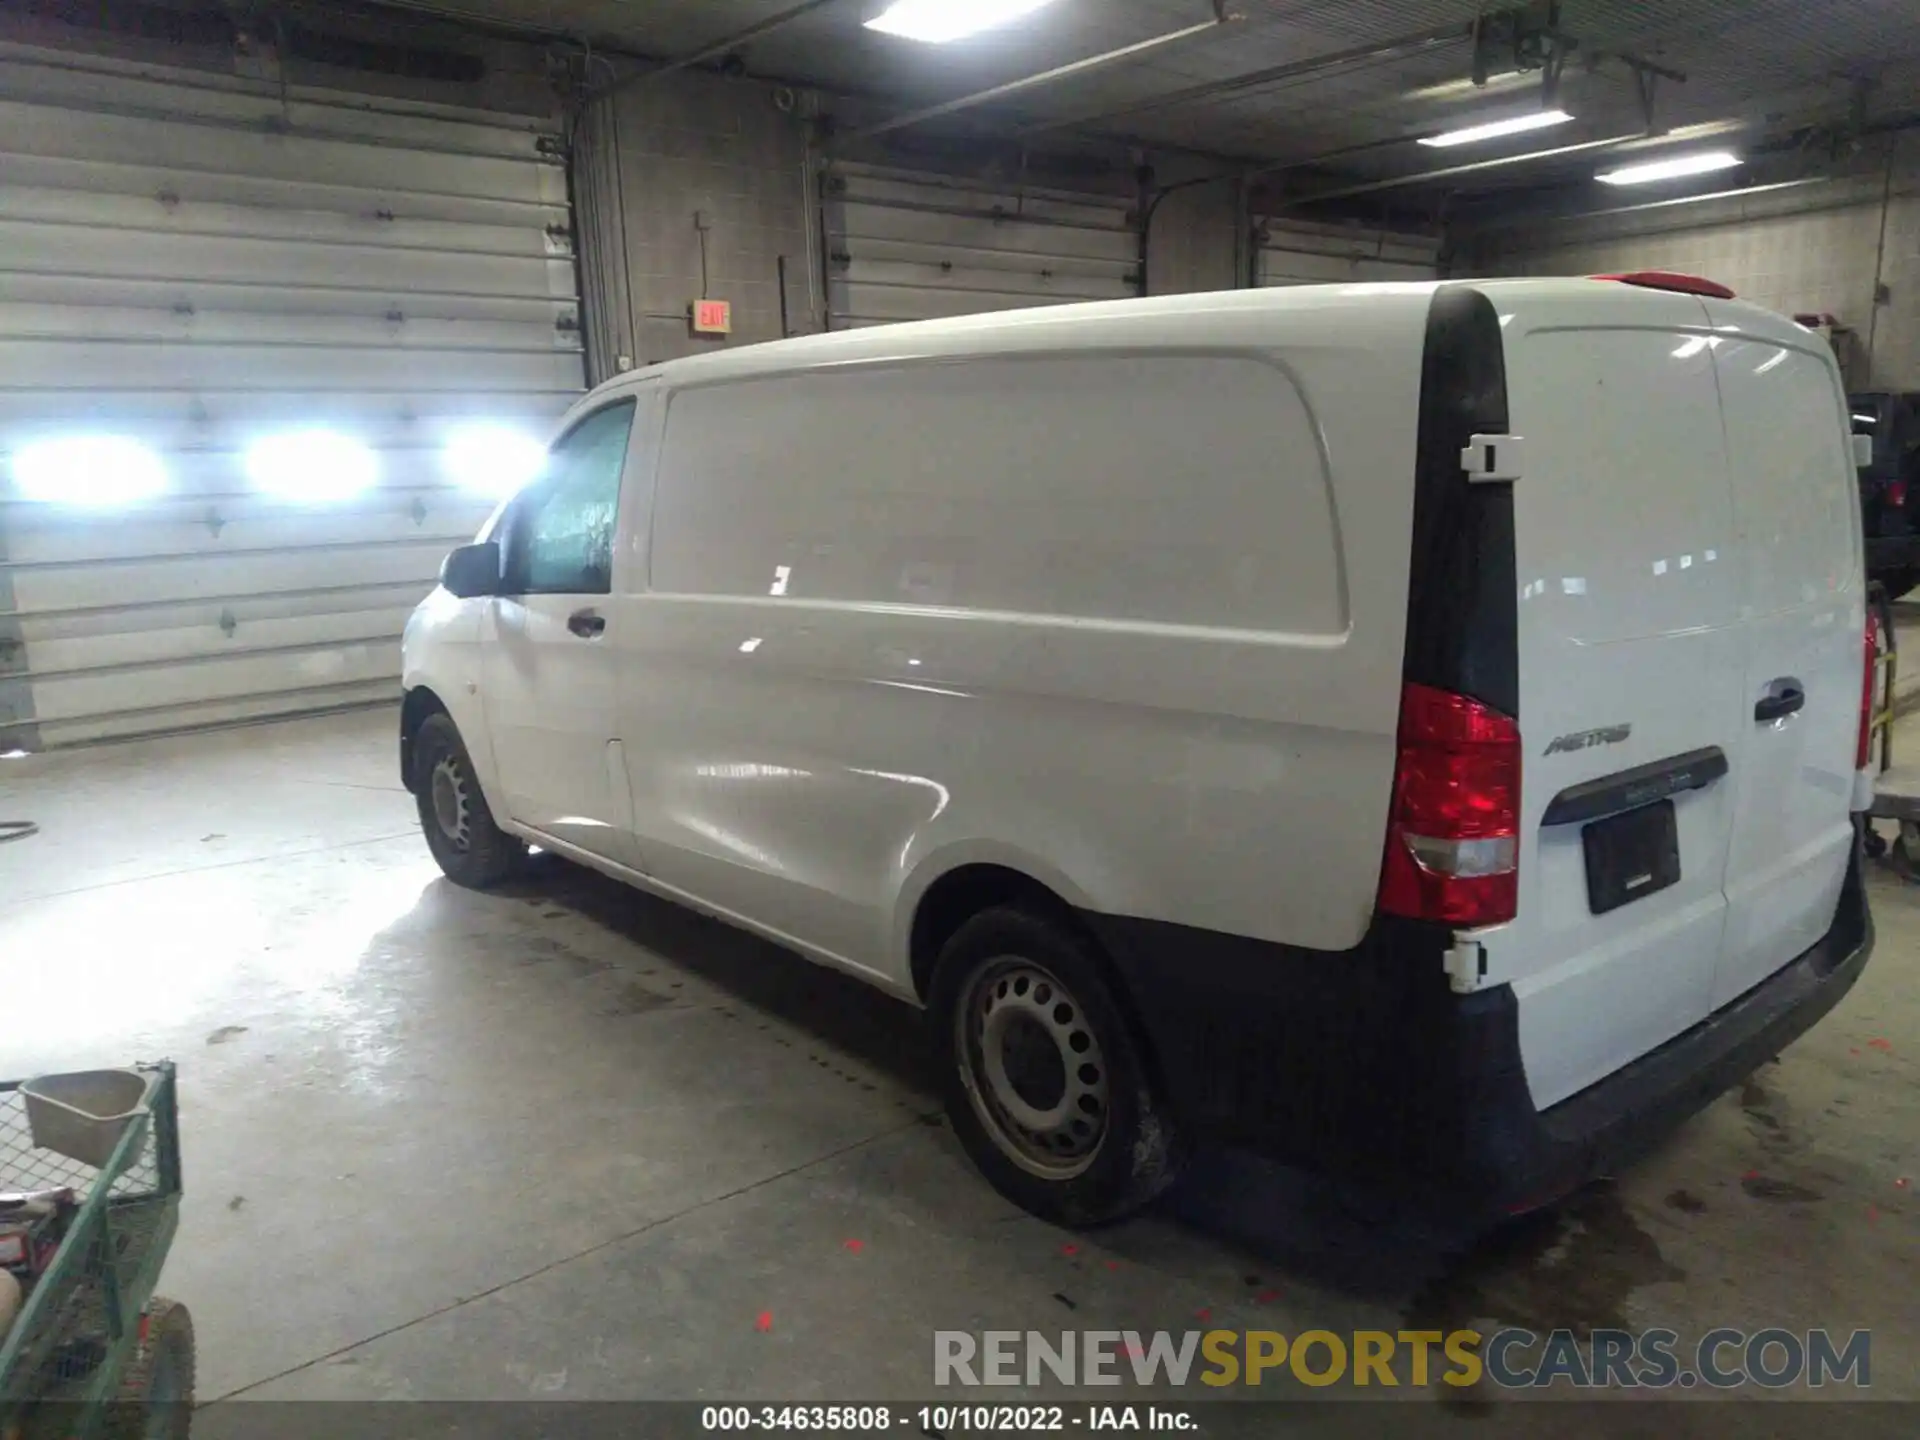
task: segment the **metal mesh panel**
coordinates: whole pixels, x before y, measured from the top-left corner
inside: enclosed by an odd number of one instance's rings
[[[109,1392],[132,1345],[130,1328],[147,1296],[177,1219],[178,1176],[171,1069],[159,1067],[143,1114],[105,1167],[96,1167],[35,1144],[25,1097],[12,1085],[0,1087],[0,1194],[45,1197],[48,1192],[67,1191],[32,1238],[34,1256],[22,1281],[26,1304],[0,1346],[0,1435],[22,1418],[31,1436],[36,1412],[21,1407],[95,1399]]]
[[[0,1193],[34,1192],[58,1188],[72,1188],[79,1203],[89,1198],[102,1173],[100,1169],[34,1145],[24,1097],[17,1089],[0,1090]],[[110,1182],[109,1194],[115,1198],[153,1193],[159,1186],[157,1151],[151,1134],[136,1160]]]

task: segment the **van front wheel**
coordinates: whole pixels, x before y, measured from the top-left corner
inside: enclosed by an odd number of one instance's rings
[[[422,830],[435,860],[449,879],[467,888],[488,889],[510,878],[526,861],[527,845],[497,827],[474,773],[471,759],[452,719],[443,713],[427,717],[413,743],[414,787]]]
[[[1141,1048],[1088,943],[1062,925],[1010,906],[986,911],[966,922],[944,946],[934,975],[931,1002],[950,1122],[976,1165],[1001,1193],[1040,1217],[1072,1226],[1109,1221],[1136,1209],[1172,1182],[1179,1148],[1170,1118],[1152,1090]]]

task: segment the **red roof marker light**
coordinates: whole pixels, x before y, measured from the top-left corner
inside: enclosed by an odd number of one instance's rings
[[[1722,299],[1737,299],[1733,290],[1717,282],[1705,278],[1667,271],[1649,270],[1597,275],[1588,277],[1597,280],[1614,281],[1646,288],[1658,289]]]

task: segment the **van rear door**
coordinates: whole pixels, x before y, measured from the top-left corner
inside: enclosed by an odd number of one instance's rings
[[[1817,338],[1751,307],[1709,300],[1707,308],[1718,333],[1712,345],[1725,422],[1747,649],[1741,737],[1733,755],[1734,819],[1726,879],[1728,930],[1710,995],[1713,1008],[1728,1003],[1816,944],[1831,926],[1854,841],[1850,804],[1861,706],[1865,584],[1846,398],[1836,365]]]
[[[1513,502],[1518,596],[1519,715],[1524,748],[1517,918],[1480,934],[1488,983],[1511,983],[1530,1093],[1539,1108],[1560,1101],[1698,1022],[1711,1008],[1728,907],[1724,886],[1737,795],[1724,776],[1752,729],[1735,525],[1707,311],[1697,297],[1612,284],[1558,281],[1485,284],[1503,325],[1511,427],[1525,447]]]

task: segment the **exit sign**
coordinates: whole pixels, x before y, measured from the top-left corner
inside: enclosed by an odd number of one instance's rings
[[[704,299],[693,302],[691,309],[691,329],[697,334],[727,335],[731,332],[732,326],[730,301]]]

